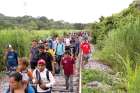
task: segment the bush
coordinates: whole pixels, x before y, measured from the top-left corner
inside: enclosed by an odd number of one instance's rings
[[[82,84],[86,84],[93,81],[97,81],[105,83],[109,85],[112,85],[113,83],[113,79],[112,79],[108,76],[109,75],[100,71],[94,70],[85,70],[83,71],[82,72]]]
[[[119,58],[118,55],[123,56],[121,57],[126,58],[128,55],[132,61],[133,59],[132,63],[130,63],[133,68],[135,68],[135,64],[138,63],[139,63],[140,57],[140,47],[139,49],[140,43],[140,25],[139,27],[140,23],[140,18],[137,18],[137,21],[133,22],[134,23],[130,23],[126,26],[121,28],[116,29],[109,33],[108,38],[106,38],[105,42],[104,40],[104,45],[105,45],[103,49],[101,49],[103,50],[95,53],[98,58],[102,60],[104,60],[108,62],[112,65],[114,70],[118,71],[122,71],[125,72],[124,64],[119,60],[117,59]]]
[[[138,85],[140,82],[139,76],[140,72],[139,66],[140,56],[140,23],[140,19],[139,17],[131,23],[127,23],[129,24],[123,27],[119,28],[118,28],[109,33],[108,37],[104,42],[104,48],[100,51],[96,51],[96,57],[97,57],[102,60],[104,60],[110,64],[111,64],[113,69],[115,70],[123,73],[122,76],[126,79],[128,83],[127,84],[127,89],[128,93],[138,93],[140,90],[139,85]]]

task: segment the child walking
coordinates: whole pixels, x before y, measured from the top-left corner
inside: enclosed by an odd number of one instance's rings
[[[75,60],[71,55],[69,52],[65,52],[64,56],[61,61],[61,67],[63,68],[64,72],[65,79],[66,83],[66,90],[70,90],[72,93],[73,89],[73,77],[75,65]]]

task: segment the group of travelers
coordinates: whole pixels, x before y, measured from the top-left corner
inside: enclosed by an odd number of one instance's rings
[[[8,88],[6,93],[51,93],[53,88],[53,85],[56,84],[55,76],[63,74],[65,78],[66,84],[66,90],[73,91],[73,82],[72,84],[74,74],[76,69],[76,65],[75,64],[77,59],[80,52],[81,50],[83,60],[85,60],[85,62],[88,62],[89,54],[91,53],[90,44],[88,40],[88,34],[85,32],[79,32],[75,33],[69,33],[63,37],[53,37],[48,39],[42,40],[32,40],[32,45],[30,49],[29,57],[29,61],[24,57],[20,58],[19,59],[18,54],[9,43],[5,56],[7,66],[7,70],[10,74],[9,75],[9,88]]]

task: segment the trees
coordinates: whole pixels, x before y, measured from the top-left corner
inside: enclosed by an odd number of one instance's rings
[[[100,49],[102,49],[104,46],[104,40],[108,37],[108,33],[115,29],[120,28],[124,26],[128,25],[128,23],[134,22],[136,19],[140,14],[138,6],[138,4],[134,2],[135,3],[130,4],[129,8],[128,8],[117,14],[113,14],[112,16],[106,17],[101,16],[99,19],[101,21],[93,23],[91,26],[92,26],[91,30],[92,30],[94,34],[93,35],[93,40],[94,38],[93,42],[94,44],[97,43],[97,47]]]
[[[48,29],[67,29],[71,28],[71,29],[73,28],[73,24],[67,23],[69,22],[64,22],[63,20],[55,21],[53,19],[49,19],[44,16],[39,17],[35,17],[37,18],[30,16],[26,16],[28,15],[21,17],[9,17],[2,14],[0,14],[0,29],[5,29],[10,28],[14,29],[15,28],[20,28],[25,29],[30,31],[31,30],[38,30],[45,29],[43,30]],[[77,29],[76,27],[75,29]]]
[[[73,26],[73,28],[79,30],[83,30],[85,28],[86,24],[78,23],[74,23]]]

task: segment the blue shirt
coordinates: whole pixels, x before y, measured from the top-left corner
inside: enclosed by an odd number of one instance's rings
[[[28,88],[28,93],[35,93],[35,91],[31,85],[29,83]]]
[[[35,91],[31,85],[29,84],[27,88],[27,93],[35,93]],[[11,93],[10,88],[8,88],[5,93]]]
[[[56,54],[59,55],[63,55],[64,53],[65,48],[64,43],[58,43],[56,47]]]
[[[13,66],[17,66],[18,65],[18,61],[17,58],[18,60],[17,56],[18,56],[16,52],[14,51],[9,51],[7,55],[7,61],[8,65]]]

